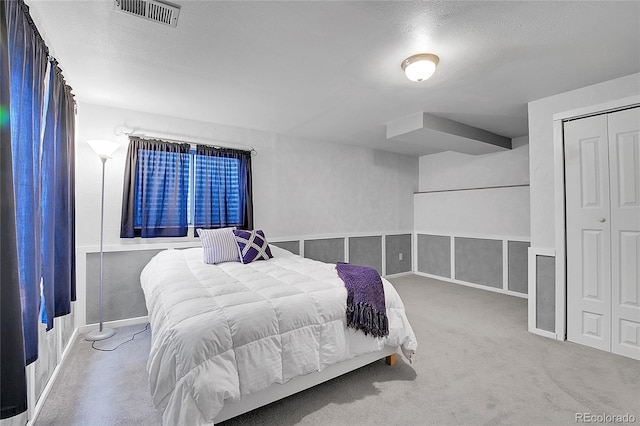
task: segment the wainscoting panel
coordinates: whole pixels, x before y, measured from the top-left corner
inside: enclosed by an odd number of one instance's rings
[[[555,332],[555,296],[556,292],[555,285],[555,258],[550,256],[536,255],[536,328],[551,332]]]
[[[54,327],[61,327],[61,341],[62,345],[59,349],[60,352],[65,349],[72,337],[75,329],[75,324],[74,303],[72,303],[71,313],[60,317],[56,318],[56,321],[60,321]]]
[[[507,241],[508,253],[508,290],[516,292],[526,294],[528,293],[528,249],[530,246],[530,242],[511,241]]]
[[[111,321],[138,317],[147,315],[145,300],[140,284],[140,274],[150,259],[162,250],[139,250],[134,251],[117,251],[104,253],[104,321]],[[99,323],[100,253],[87,253],[86,266],[87,292],[86,319],[88,324]]]
[[[329,263],[342,262],[346,260],[345,248],[348,248],[350,261],[357,264],[372,266],[382,274],[385,265],[387,275],[411,271],[412,258],[411,249],[412,234],[390,234],[382,232],[376,235],[375,233],[360,234],[297,236],[286,236],[279,240],[275,238],[269,243],[298,254],[302,251],[304,257]],[[104,284],[104,322],[139,318],[147,315],[146,306],[139,279],[142,270],[153,256],[166,249],[186,249],[200,246],[198,240],[173,244],[146,244],[140,247],[122,246],[106,246],[104,254],[105,269]],[[86,280],[86,304],[80,307],[81,314],[86,312],[85,316],[78,319],[80,327],[99,323],[99,272],[100,256],[95,247],[80,247],[78,251],[78,258],[84,261],[79,264],[82,271],[78,274]],[[399,253],[403,253],[403,261],[398,261]],[[71,337],[65,334],[64,343]]]
[[[411,272],[412,258],[412,234],[402,234],[400,235],[387,235],[385,238],[386,275],[390,275],[407,272]],[[403,260],[399,260],[401,256]]]
[[[451,238],[447,236],[423,234],[417,234],[417,248],[419,255],[417,261],[417,271],[448,278],[451,278]]]
[[[447,235],[424,231],[416,233],[416,258],[415,269],[416,273],[442,280],[522,297],[527,297],[528,291],[528,267],[529,263],[528,250],[530,244],[525,237]]]
[[[503,288],[503,264],[502,241],[498,240],[456,237],[454,242],[455,248],[455,279],[488,286],[496,288]]]
[[[38,359],[34,362],[35,380],[35,393],[36,401],[40,397],[54,371],[58,361],[58,331],[55,327],[47,333],[45,324],[38,324]],[[58,326],[61,324],[55,324]]]
[[[343,262],[345,259],[344,238],[331,238],[327,239],[322,239],[304,240],[304,257],[328,263],[332,263]]]
[[[382,275],[382,236],[366,236],[364,237],[349,237],[349,262],[353,264],[369,266],[375,268]]]
[[[300,246],[299,241],[283,241],[273,242],[269,241],[269,245],[274,245],[278,247],[289,251],[297,255],[301,254],[300,253]]]

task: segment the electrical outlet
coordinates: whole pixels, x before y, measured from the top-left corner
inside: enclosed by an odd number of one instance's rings
[[[403,253],[399,253],[399,261],[402,261],[403,259]]]

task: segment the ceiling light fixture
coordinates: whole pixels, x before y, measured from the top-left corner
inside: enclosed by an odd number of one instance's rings
[[[418,82],[426,80],[432,76],[439,62],[439,57],[433,54],[425,53],[421,53],[409,57],[402,62],[401,66],[409,80]]]

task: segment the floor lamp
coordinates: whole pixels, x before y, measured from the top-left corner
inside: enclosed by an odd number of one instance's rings
[[[104,224],[104,197],[105,175],[105,163],[120,146],[118,143],[106,140],[88,140],[87,142],[90,146],[100,158],[102,163],[102,176],[101,199],[101,212],[100,235],[100,295],[99,318],[99,329],[91,332],[86,335],[85,340],[90,341],[98,341],[110,338],[115,334],[115,330],[110,328],[103,328],[103,284],[104,279],[103,264],[103,246]]]

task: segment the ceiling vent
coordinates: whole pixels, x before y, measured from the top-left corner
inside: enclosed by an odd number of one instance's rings
[[[136,16],[173,27],[176,27],[180,11],[180,6],[165,1],[153,0],[115,0],[116,11]]]

